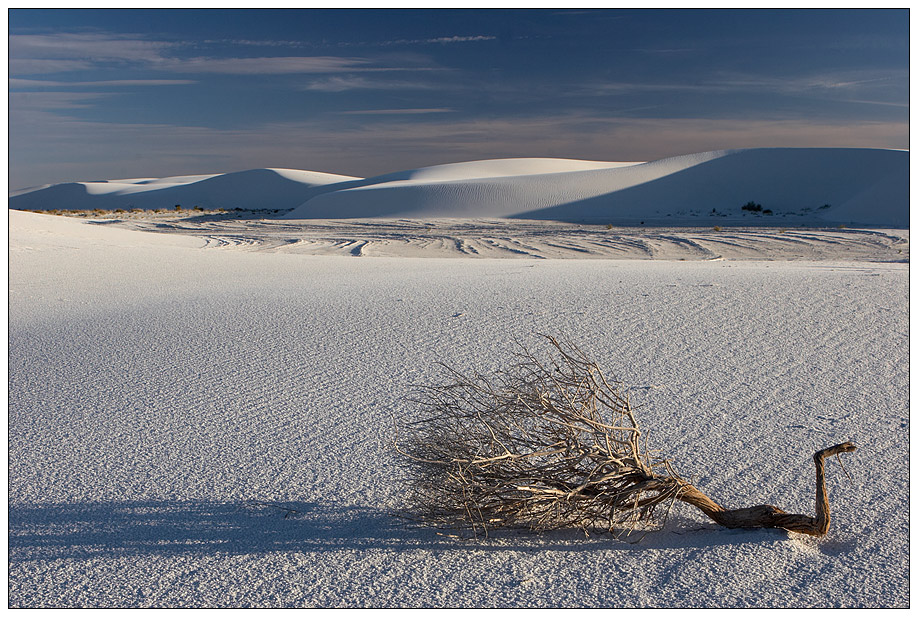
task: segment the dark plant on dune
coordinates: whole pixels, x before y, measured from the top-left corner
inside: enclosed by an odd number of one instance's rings
[[[633,405],[621,384],[605,379],[598,366],[574,346],[545,336],[554,354],[544,361],[522,347],[513,366],[492,376],[476,374],[467,376],[448,368],[450,383],[421,387],[410,400],[422,408],[416,419],[399,425],[396,443],[410,487],[407,515],[430,525],[456,529],[476,538],[495,528],[527,528],[536,532],[567,528],[620,532],[660,525],[677,500],[695,506],[717,523],[730,528],[780,528],[822,537],[831,523],[824,477],[824,458],[856,449],[850,441],[825,449],[814,454],[817,476],[816,517],[788,513],[772,505],[763,505],[733,510],[725,509],[677,474],[666,459],[651,456],[638,425]]]

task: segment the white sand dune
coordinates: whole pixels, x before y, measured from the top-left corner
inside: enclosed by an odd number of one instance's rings
[[[172,209],[176,204],[188,209],[198,206],[204,208],[278,209],[288,210],[321,191],[323,187],[357,179],[348,176],[278,168],[266,168],[223,174],[198,175],[58,184],[31,191],[15,192],[9,199],[10,207],[22,210],[85,209]]]
[[[463,162],[438,165],[386,174],[364,180],[361,184],[377,185],[392,182],[398,182],[407,185],[507,177],[516,177],[604,169],[614,169],[639,165],[641,162],[607,162],[546,158],[510,158]]]
[[[382,257],[373,259],[248,250],[248,245],[204,246],[197,233],[164,235],[118,229],[115,224],[10,212],[8,483],[8,592],[10,607],[909,607],[909,265],[841,259],[826,261],[450,260]],[[515,340],[538,346],[533,332],[569,335],[609,372],[629,385],[652,449],[728,508],[769,503],[797,513],[813,512],[813,451],[851,439],[861,448],[844,460],[850,481],[834,459],[826,466],[833,524],[822,540],[776,530],[726,530],[679,504],[664,528],[631,545],[604,535],[498,533],[479,543],[463,543],[390,516],[402,504],[403,488],[389,443],[391,415],[418,414],[404,399],[414,385],[442,380],[437,362],[486,373],[508,364]]]
[[[289,210],[285,219],[438,218],[512,218],[626,225],[699,225],[702,220],[720,225],[801,226],[853,225],[883,227],[908,227],[909,152],[892,150],[828,148],[771,148],[705,152],[644,163],[621,163],[535,158],[486,160],[425,167],[365,179],[299,170],[265,169],[215,175],[63,184],[12,194],[9,207],[27,210],[74,209],[139,209],[185,207]],[[763,213],[743,211],[742,207],[751,201],[762,205]]]
[[[733,220],[759,221],[763,224],[781,225],[776,219],[791,217],[816,224],[837,223],[902,227],[908,225],[908,152],[870,149],[797,149],[778,148],[706,152],[641,164],[587,169],[555,169],[527,163],[511,170],[504,161],[495,162],[496,174],[483,174],[491,162],[478,162],[463,179],[458,168],[440,176],[436,167],[373,178],[311,198],[285,218],[444,217],[507,217],[567,221],[585,221],[635,225],[642,221],[674,224],[715,213]],[[743,212],[742,206],[752,200],[773,213],[771,218]],[[525,175],[516,170],[533,165]]]

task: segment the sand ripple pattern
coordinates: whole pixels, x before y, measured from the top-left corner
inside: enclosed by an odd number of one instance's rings
[[[895,230],[787,228],[670,228],[614,227],[538,221],[490,219],[330,220],[297,221],[269,219],[197,218],[165,222],[140,218],[120,221],[114,224],[138,230],[201,237],[211,249],[366,257],[390,257],[587,259],[742,260],[752,259],[801,260],[847,259],[883,262],[907,262],[909,255],[909,230]]]

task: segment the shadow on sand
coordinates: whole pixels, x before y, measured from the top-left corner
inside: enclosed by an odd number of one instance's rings
[[[774,530],[729,530],[681,518],[671,518],[663,530],[617,538],[609,534],[594,534],[588,537],[579,531],[560,531],[542,535],[513,531],[500,531],[479,542],[464,541],[428,528],[420,527],[389,512],[372,508],[303,502],[266,503],[172,502],[139,502],[10,506],[9,513],[9,563],[26,561],[139,555],[234,554],[384,549],[392,550],[553,551],[642,551],[680,547],[685,548],[774,542],[789,538],[785,532]]]

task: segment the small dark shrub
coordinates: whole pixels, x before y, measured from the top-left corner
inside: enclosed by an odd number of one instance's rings
[[[754,212],[762,212],[762,206],[752,201],[742,206],[742,210]]]

